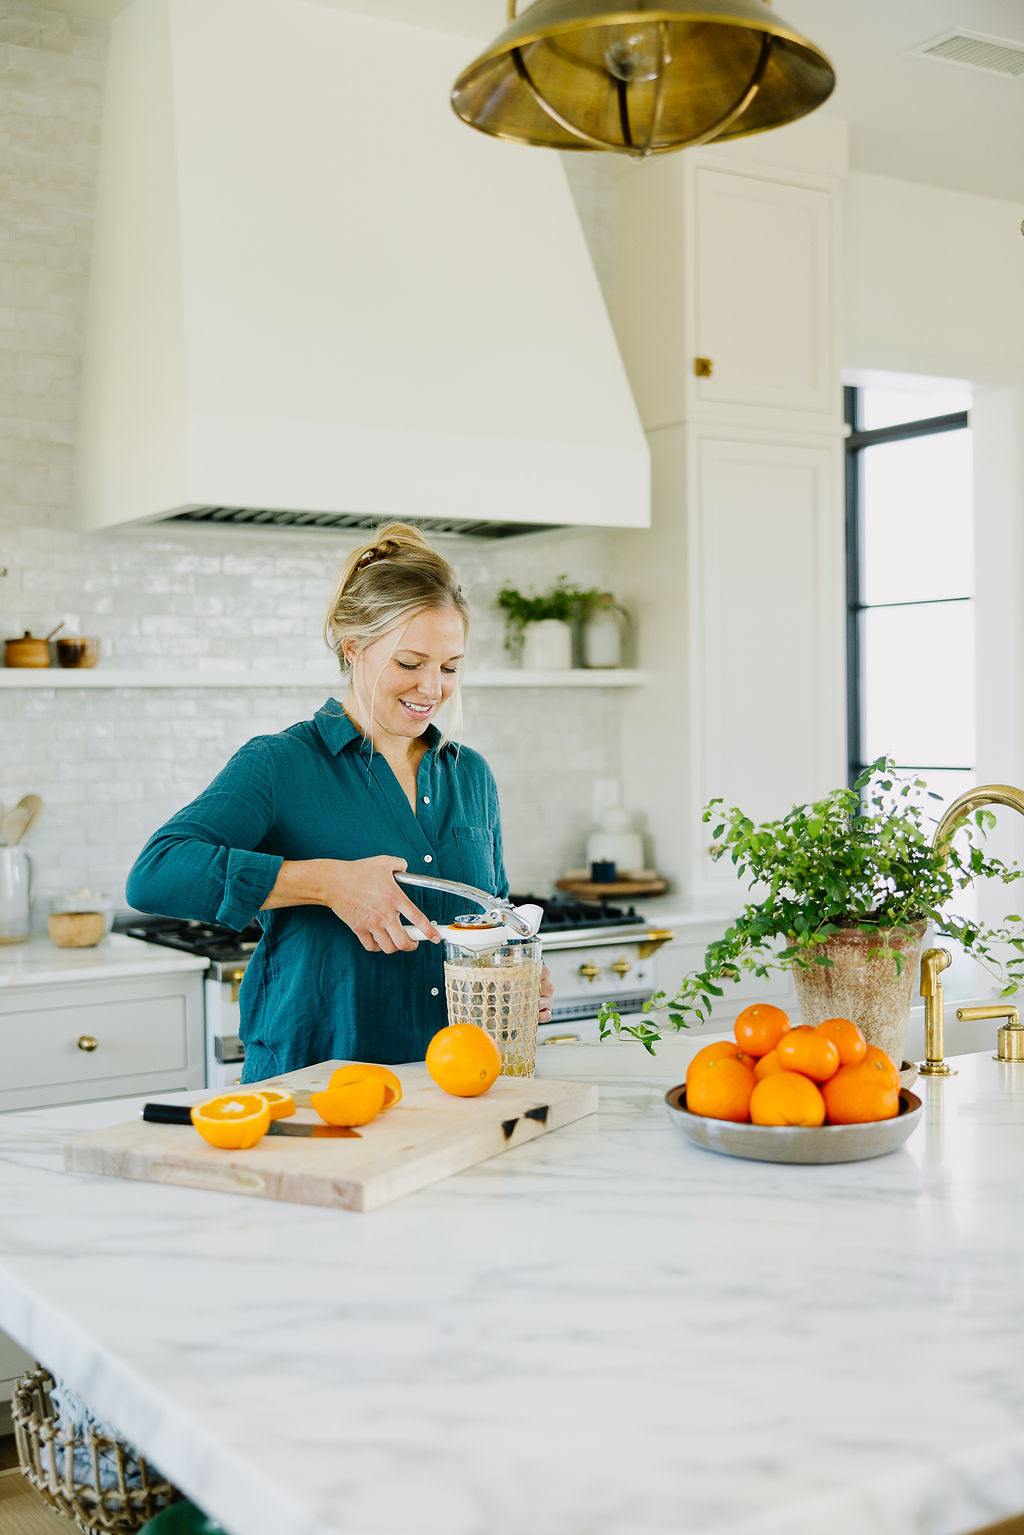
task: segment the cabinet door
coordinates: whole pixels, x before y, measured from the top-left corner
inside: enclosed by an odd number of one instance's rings
[[[697,435],[695,439],[691,603],[691,756],[696,794],[693,815],[715,795],[740,807],[755,820],[781,817],[792,805],[817,796],[845,780],[845,605],[840,448]],[[704,827],[702,883],[709,892],[736,888],[730,865],[710,863],[711,827]]]
[[[692,378],[695,405],[721,408],[755,408],[760,412],[810,412],[832,421],[838,415],[840,395],[836,342],[834,192],[825,188],[698,166],[694,171],[691,228],[693,357],[688,361],[692,373],[696,357],[710,359],[711,376]]]

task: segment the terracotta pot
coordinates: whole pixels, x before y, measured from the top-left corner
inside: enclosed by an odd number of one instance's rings
[[[912,998],[917,988],[920,954],[926,925],[923,921],[906,930],[890,930],[880,933],[847,928],[810,952],[810,958],[819,953],[833,961],[831,966],[812,965],[808,968],[792,971],[802,1022],[814,1026],[831,1017],[849,1018],[858,1025],[868,1042],[885,1050],[899,1069],[902,1063]],[[882,944],[905,955],[901,974],[891,957],[878,954],[869,961],[868,954]]]

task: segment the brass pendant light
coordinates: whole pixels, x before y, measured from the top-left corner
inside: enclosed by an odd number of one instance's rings
[[[509,27],[460,75],[452,91],[452,106],[459,117],[475,128],[498,137],[555,149],[612,151],[641,157],[716,140],[734,138],[781,126],[817,108],[833,91],[836,76],[825,54],[775,15],[765,0],[712,0],[706,4],[661,4],[649,0],[537,0],[517,19],[516,0],[508,0]]]

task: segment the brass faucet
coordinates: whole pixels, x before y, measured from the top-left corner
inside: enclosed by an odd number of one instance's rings
[[[943,1059],[944,1042],[943,989],[937,974],[952,962],[948,950],[931,948],[922,955],[920,992],[925,1000],[925,1061],[919,1068],[920,1075],[947,1076],[956,1074]],[[989,784],[968,791],[953,802],[940,820],[933,841],[933,846],[947,856],[955,832],[973,812],[988,805],[1002,805],[1015,809],[1024,816],[1024,791],[1009,785]],[[1009,1021],[998,1032],[998,1052],[994,1059],[1008,1061],[1024,1061],[1024,1026],[1020,1022],[1018,1009],[1003,1004],[971,1008],[958,1008],[957,1017],[960,1021],[1004,1017]]]

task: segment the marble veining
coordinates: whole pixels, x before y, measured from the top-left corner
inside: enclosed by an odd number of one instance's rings
[[[60,948],[47,937],[34,937],[25,943],[0,946],[0,988],[113,979],[192,971],[203,971],[209,966],[206,958],[138,940],[119,933],[110,933],[93,948]]]
[[[1024,1362],[1015,1299],[1024,1262],[1024,1069],[997,1065],[988,1052],[958,1059],[958,1077],[921,1083],[925,1121],[900,1151],[872,1161],[821,1167],[760,1164],[713,1155],[684,1140],[668,1122],[661,1096],[679,1074],[600,1072],[600,1113],[367,1215],[65,1174],[59,1168],[62,1136],[128,1117],[133,1101],[0,1115],[0,1325],[70,1382],[234,1535],[520,1535],[822,1535],[956,1535],[1024,1510]]]

